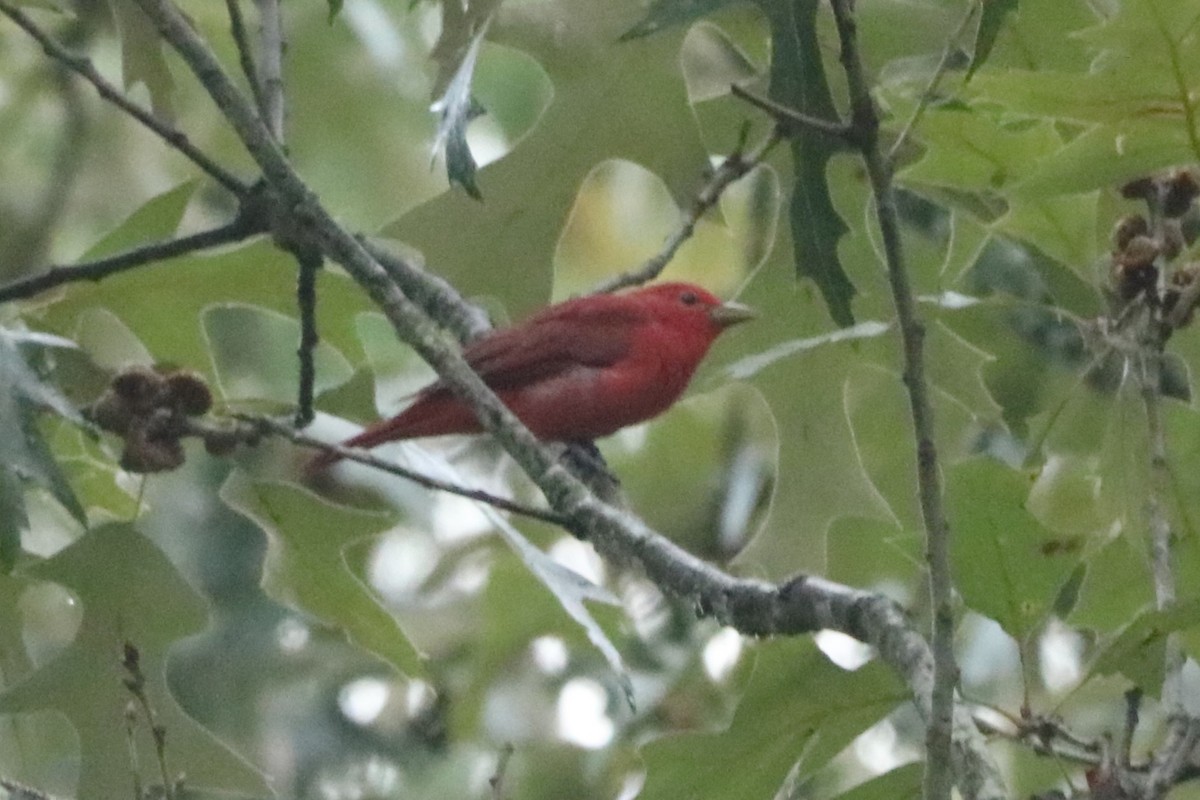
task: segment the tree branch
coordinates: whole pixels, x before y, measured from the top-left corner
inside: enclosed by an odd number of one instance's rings
[[[115,274],[152,263],[243,240],[264,232],[266,228],[264,221],[247,215],[240,215],[228,224],[194,234],[162,242],[148,244],[111,256],[77,265],[53,266],[38,274],[0,287],[0,303],[31,297],[49,289],[66,284],[81,281],[97,281]]]
[[[238,434],[237,438],[243,441],[254,441],[262,435],[271,435],[285,438],[295,444],[329,453],[341,459],[357,462],[405,479],[428,489],[450,493],[486,504],[501,510],[525,516],[562,527],[567,527],[569,521],[566,517],[555,512],[526,505],[483,491],[440,480],[379,457],[367,450],[328,443],[302,433],[276,420],[264,416],[247,414],[233,414],[233,418],[251,427],[251,434]],[[206,436],[207,432],[202,428],[197,430],[197,435]],[[217,435],[226,435],[225,431],[217,431]]]
[[[881,655],[908,683],[923,714],[928,718],[933,687],[933,662],[927,643],[909,624],[902,610],[889,599],[815,578],[800,578],[781,586],[733,577],[692,555],[647,527],[642,521],[599,500],[554,457],[494,395],[418,305],[408,298],[357,238],[340,228],[294,171],[251,107],[231,83],[210,50],[169,0],[135,0],[201,81],[246,146],[279,197],[279,210],[304,224],[329,258],[342,265],[386,315],[400,337],[431,364],[452,391],[470,405],[484,426],[543,491],[554,510],[569,518],[568,528],[593,542],[601,554],[624,563],[636,561],[665,592],[691,600],[699,611],[748,633],[788,635],[828,628],[842,631],[877,647]],[[964,797],[998,799],[1006,797],[1002,779],[968,713],[952,706],[955,743],[953,755]],[[415,270],[404,279],[416,285],[423,280],[421,272]],[[406,261],[396,260],[396,269],[408,269]]]
[[[283,57],[285,46],[282,18],[279,0],[255,0],[260,20],[260,58],[256,93],[261,96],[260,106],[263,119],[275,141],[282,143],[285,139],[285,101],[283,75]]]
[[[296,428],[304,428],[314,419],[315,353],[319,340],[316,318],[317,295],[316,280],[323,261],[321,252],[313,248],[306,248],[295,253],[298,265],[297,288],[297,306],[299,311],[301,335],[297,350],[299,364],[298,385],[298,400],[295,421]]]
[[[240,7],[240,0],[226,0],[227,12],[230,22],[230,31],[239,55],[239,63],[260,114],[265,117],[265,102],[261,88],[258,71]]]
[[[46,54],[93,85],[101,97],[120,109],[157,135],[167,144],[181,153],[226,189],[240,197],[248,193],[249,187],[214,161],[193,145],[185,134],[161,121],[145,110],[128,100],[120,91],[101,76],[89,59],[72,53],[34,23],[32,19],[8,0],[0,0],[0,11],[40,44]]]
[[[925,800],[949,800],[954,781],[951,766],[952,735],[955,713],[955,688],[958,678],[954,649],[954,613],[948,527],[942,502],[941,480],[934,434],[933,412],[925,376],[924,353],[925,327],[919,318],[902,250],[890,163],[879,148],[879,116],[872,97],[859,50],[851,0],[831,0],[841,48],[841,60],[847,79],[854,139],[861,150],[875,202],[889,281],[903,346],[904,383],[908,393],[917,452],[917,476],[921,509],[926,536],[926,554],[933,619],[932,644],[934,672],[930,713],[926,733]]]
[[[638,268],[617,276],[603,283],[593,291],[599,293],[611,292],[624,288],[643,284],[657,277],[670,262],[683,244],[693,236],[699,220],[716,205],[727,188],[753,170],[783,137],[782,129],[777,125],[761,143],[748,153],[743,153],[742,144],[732,153],[724,159],[698,193],[676,230],[669,236],[660,251]]]

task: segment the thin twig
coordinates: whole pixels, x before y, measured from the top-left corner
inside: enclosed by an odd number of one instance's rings
[[[904,383],[907,390],[917,450],[917,474],[920,503],[926,537],[926,555],[933,622],[931,642],[934,672],[930,713],[926,730],[925,800],[949,800],[954,783],[952,768],[952,739],[955,685],[959,682],[954,650],[954,612],[948,526],[942,502],[941,476],[934,434],[933,412],[925,375],[924,326],[919,317],[903,254],[890,163],[879,148],[879,116],[871,95],[859,47],[851,0],[831,0],[841,48],[841,61],[846,75],[855,140],[860,147],[875,203],[890,287],[903,346]]]
[[[101,97],[125,112],[190,160],[211,177],[231,192],[241,197],[249,191],[249,187],[193,145],[185,134],[156,118],[152,114],[129,100],[100,74],[88,58],[74,54],[43,30],[27,15],[8,0],[0,0],[0,11],[40,44],[46,54],[93,85]]]
[[[134,644],[125,641],[123,648],[122,664],[127,674],[124,684],[140,708],[154,740],[157,760],[162,780],[162,796],[167,800],[177,800],[176,784],[168,765],[166,750],[166,730],[164,725],[160,722],[156,711],[145,690],[146,682],[144,674],[140,667],[140,652]],[[136,749],[130,733],[131,757],[136,758]],[[131,728],[137,714],[127,714],[127,719]],[[140,778],[135,767],[135,782],[140,783]],[[140,798],[142,794],[140,789],[136,796]]]
[[[453,494],[490,505],[501,510],[518,514],[566,528],[568,520],[565,516],[556,512],[526,505],[483,491],[436,479],[374,455],[371,451],[328,443],[304,434],[285,424],[267,417],[247,414],[233,414],[234,418],[251,426],[259,433],[283,437],[295,444],[319,450],[336,456],[341,459],[363,464],[405,479],[429,489]]]
[[[124,271],[198,251],[244,240],[263,232],[263,226],[258,222],[240,216],[232,222],[212,229],[166,241],[148,244],[111,256],[76,265],[53,266],[38,274],[0,287],[0,303],[31,297],[49,289],[70,283],[84,281],[97,281]]]
[[[927,85],[920,96],[917,104],[886,156],[889,161],[894,161],[915,127],[933,100],[939,84],[949,69],[956,51],[958,42],[970,24],[981,5],[982,0],[971,0],[959,24],[948,38],[938,64]]]
[[[296,253],[298,265],[297,302],[300,318],[301,335],[297,351],[299,363],[299,380],[298,403],[295,419],[295,427],[302,428],[308,425],[314,417],[315,351],[319,341],[316,319],[317,294],[316,289],[316,279],[323,260],[320,251],[314,248],[307,248]]]
[[[749,152],[743,153],[741,146],[724,159],[698,193],[688,211],[658,253],[637,268],[603,283],[594,291],[602,293],[645,283],[657,277],[670,262],[683,244],[692,237],[699,220],[716,205],[727,188],[759,165],[772,148],[784,138],[783,130],[777,124],[765,139]]]
[[[736,84],[732,84],[730,88],[732,94],[769,114],[783,128],[786,135],[792,135],[799,128],[811,130],[851,144],[853,127],[841,121],[831,121],[809,115],[783,105],[769,98],[759,95]]]
[[[255,0],[260,22],[260,58],[257,84],[262,97],[260,105],[263,119],[275,140],[281,143],[285,141],[285,101],[283,75],[283,56],[285,48],[285,41],[279,0]]]
[[[981,732],[993,737],[1000,737],[1027,745],[1037,754],[1088,766],[1098,766],[1102,760],[1102,749],[1099,745],[1083,742],[1060,726],[1044,720],[1037,720],[1031,723],[1016,718],[1002,709],[991,706],[986,707],[1013,723],[1011,728],[998,725],[978,715],[974,716],[975,723]]]
[[[235,43],[239,57],[239,63],[260,114],[265,117],[265,102],[260,83],[258,70],[255,64],[253,50],[249,40],[240,6],[240,0],[226,0],[227,12],[230,22],[231,35]]]
[[[1122,733],[1122,738],[1119,743],[1120,748],[1118,754],[1120,767],[1127,771],[1131,768],[1132,749],[1135,732],[1139,723],[1141,702],[1143,694],[1140,688],[1135,687],[1125,692],[1126,713]]]

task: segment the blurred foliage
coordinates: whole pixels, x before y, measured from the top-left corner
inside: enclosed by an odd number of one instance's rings
[[[207,377],[225,411],[289,411],[296,393],[295,263],[263,238],[170,260],[0,308],[0,773],[66,796],[115,797],[160,780],[150,729],[128,719],[122,644],[136,644],[173,770],[187,774],[188,796],[551,798],[716,796],[909,797],[917,793],[920,728],[899,684],[879,663],[843,669],[856,650],[833,639],[748,642],[699,620],[625,564],[604,564],[589,547],[539,522],[496,519],[470,503],[345,465],[336,486],[299,487],[301,452],[274,441],[218,458],[190,445],[181,470],[143,478],[117,468],[118,448],[75,414],[129,364],[183,366]],[[1200,657],[1199,421],[1189,399],[1200,343],[1191,329],[1173,337],[1163,383],[1180,605],[1155,612],[1144,521],[1150,478],[1145,414],[1128,361],[1087,338],[1088,322],[1109,311],[1109,228],[1137,206],[1117,192],[1118,183],[1200,158],[1191,87],[1200,71],[1193,0],[983,1],[935,92],[926,89],[967,7],[965,0],[858,0],[861,39],[890,147],[919,108],[922,115],[895,154],[905,253],[927,325],[928,367],[954,539],[964,693],[1005,710],[1057,713],[1085,738],[1121,730],[1124,688],[1158,693],[1166,633]],[[285,5],[288,153],[339,220],[407,247],[504,322],[640,264],[675,228],[715,158],[768,134],[768,120],[727,92],[733,82],[828,117],[846,105],[828,6],[805,0],[613,0],[446,4],[349,1]],[[729,190],[664,272],[758,307],[762,318],[719,341],[684,401],[661,418],[600,443],[633,509],[660,532],[738,573],[781,580],[803,570],[897,597],[926,623],[914,449],[874,209],[859,160],[826,142],[798,138]],[[181,157],[71,77],[0,16],[0,283],[227,222],[235,204]],[[39,23],[233,172],[252,180],[252,164],[194,80],[125,0],[20,3]],[[338,268],[319,275],[318,435],[335,438],[377,414],[391,413],[431,375]],[[380,449],[417,468],[536,503],[532,487],[489,441],[452,439]],[[182,5],[231,73],[240,70],[224,4],[190,0]],[[1000,742],[1013,789],[1027,794],[1063,780],[1056,765]],[[1147,700],[1135,750],[1152,748],[1161,732],[1162,708]]]

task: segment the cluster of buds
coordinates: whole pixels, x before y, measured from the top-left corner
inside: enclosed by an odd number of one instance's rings
[[[1137,179],[1124,185],[1120,191],[1125,198],[1143,200],[1147,205],[1149,215],[1133,214],[1122,217],[1114,227],[1111,266],[1112,290],[1122,307],[1140,297],[1162,313],[1162,318],[1174,328],[1189,324],[1196,301],[1195,290],[1188,290],[1200,275],[1200,264],[1172,265],[1200,233],[1195,222],[1193,210],[1200,193],[1200,179],[1192,170],[1178,169],[1164,175]],[[1177,308],[1183,297],[1187,306]]]
[[[206,382],[196,373],[183,370],[158,370],[141,367],[131,367],[117,374],[97,400],[84,413],[97,427],[121,437],[125,443],[119,465],[129,472],[147,473],[171,470],[181,466],[185,459],[181,438],[196,433],[190,419],[206,414],[212,408],[213,396]],[[232,437],[204,435],[205,446],[214,455],[226,453],[237,443]]]

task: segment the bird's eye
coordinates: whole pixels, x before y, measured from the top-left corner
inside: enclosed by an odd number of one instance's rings
[[[694,292],[686,291],[681,294],[679,299],[684,305],[691,306],[697,304],[698,298]]]

